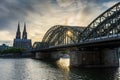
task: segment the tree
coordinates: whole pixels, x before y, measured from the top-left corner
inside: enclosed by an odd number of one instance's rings
[[[3,54],[9,54],[7,53],[12,54],[20,54],[25,50],[21,48],[16,48],[12,47],[14,48],[9,48],[2,51],[0,52]]]

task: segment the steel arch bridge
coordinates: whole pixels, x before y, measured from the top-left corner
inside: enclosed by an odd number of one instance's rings
[[[44,46],[45,45],[41,42],[36,42],[33,44],[33,48],[36,49],[43,48]]]
[[[108,39],[114,37],[112,38],[120,36],[120,2],[119,2],[104,12],[99,16],[95,19],[84,29],[84,27],[67,26],[63,26],[59,25],[54,26],[47,31],[44,36],[42,40],[42,43],[36,43],[37,45],[41,44],[42,46],[42,48],[48,48],[61,45],[65,46],[63,45],[75,44],[79,44],[83,42],[83,43],[86,42],[90,42],[92,39],[92,41],[97,40]],[[39,48],[41,48],[40,45]]]
[[[42,40],[43,43],[45,43],[45,46],[48,47],[49,45],[49,47],[61,45],[73,44],[78,43],[79,39],[79,36],[84,29],[84,27],[69,26],[57,25],[55,26],[54,26],[47,31]]]
[[[120,2],[119,2],[107,10],[91,22],[85,29],[82,33],[81,35],[80,33],[81,38],[79,39],[82,41],[88,41],[90,39],[94,38],[94,39],[99,37],[108,36],[115,35],[120,33]]]

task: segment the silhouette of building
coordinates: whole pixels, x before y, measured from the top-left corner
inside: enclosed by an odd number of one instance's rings
[[[11,47],[7,46],[9,45],[4,44],[0,45],[0,51],[6,50],[7,49]]]
[[[14,40],[13,47],[26,49],[27,50],[31,49],[31,39],[27,39],[27,33],[26,28],[26,24],[24,22],[24,28],[22,36],[22,38],[21,38],[20,25],[18,22],[18,28],[16,34],[16,38]]]

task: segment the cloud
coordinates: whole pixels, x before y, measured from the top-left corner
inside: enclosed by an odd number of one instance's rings
[[[0,45],[3,44],[12,45],[12,40],[10,40],[14,37],[11,35],[10,36],[10,32],[6,31],[0,31],[0,37],[1,35],[0,41]],[[9,36],[8,37],[8,35],[9,35]],[[7,37],[6,38],[6,36],[7,36]]]
[[[69,17],[66,19],[65,23],[69,25],[85,26],[86,26],[92,22],[95,18],[101,14],[106,10],[118,2],[117,0],[111,1],[113,0],[102,0],[104,1],[100,0],[75,0],[75,2],[73,2],[77,5],[72,5],[75,7],[76,11],[75,10],[73,14],[73,11],[70,15],[69,13]]]
[[[12,23],[14,20],[14,22],[23,21],[24,22],[26,17],[29,11],[30,12],[35,12],[35,8],[31,5],[33,5],[37,4],[41,1],[37,0],[34,2],[32,1],[34,0],[25,1],[27,0],[1,0],[0,5],[0,28],[1,30],[5,29],[9,27],[14,27],[8,24]]]
[[[10,32],[6,31],[1,31],[0,34],[0,36],[2,36],[1,40],[2,40],[6,39],[6,36],[5,38],[5,36],[10,34]],[[12,37],[12,35],[8,37],[7,38],[7,39],[9,39],[13,38]]]
[[[69,12],[71,13],[69,13],[67,18],[66,19],[65,24],[72,25],[82,26],[86,26],[93,20],[102,12],[105,10],[103,9],[102,8],[102,7],[98,5],[95,1],[96,0],[88,0],[90,1],[86,0],[82,1],[84,0],[78,0],[74,1],[74,6],[73,4],[72,8],[69,9],[74,9]]]
[[[59,6],[62,7],[66,7],[72,5],[74,2],[74,0],[56,0]]]
[[[103,3],[103,6],[108,8],[114,5],[120,1],[111,1]]]

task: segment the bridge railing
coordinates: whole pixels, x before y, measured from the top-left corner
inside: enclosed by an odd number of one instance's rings
[[[120,38],[120,34],[113,34],[115,35],[101,36],[103,37],[92,38],[88,39],[85,41],[80,41],[80,43],[86,42],[90,42],[101,41],[107,40],[118,39]]]

